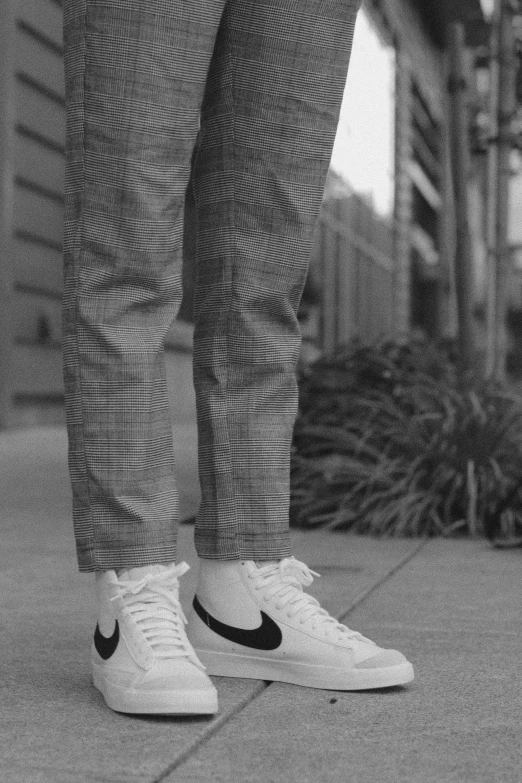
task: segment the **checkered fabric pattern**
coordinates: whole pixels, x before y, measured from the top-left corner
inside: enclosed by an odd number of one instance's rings
[[[174,560],[178,507],[163,351],[165,335],[180,303],[184,197],[199,125],[201,129],[193,175],[197,217],[197,280],[195,310],[194,378],[197,402],[202,503],[196,525],[196,544],[199,556],[224,559],[272,559],[290,555],[288,523],[290,442],[297,404],[295,369],[300,342],[296,312],[304,283],[341,103],[359,0],[64,0],[64,23],[67,118],[64,327],[64,370],[74,524],[80,571],[127,567]]]

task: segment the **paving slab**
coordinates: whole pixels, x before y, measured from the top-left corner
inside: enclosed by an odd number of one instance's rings
[[[522,681],[520,677],[522,568],[520,551],[495,551],[485,542],[432,540],[346,617],[350,625],[375,639],[403,650],[414,664],[417,678],[410,686],[363,693],[326,693],[279,683],[272,684],[201,748],[163,780],[167,783],[194,783],[209,780],[219,783],[248,783],[262,779],[264,783],[347,783],[520,783],[522,779],[522,744],[519,737],[522,720]]]
[[[100,694],[90,685],[89,650],[94,623],[93,576],[77,573],[70,515],[71,500],[67,473],[65,431],[58,427],[1,434],[0,441],[0,511],[2,522],[2,547],[0,551],[0,587],[2,598],[2,655],[0,659],[0,782],[5,783],[70,783],[98,781],[150,783],[164,779],[211,736],[216,736],[266,690],[265,682],[219,678],[220,713],[216,718],[143,718],[118,715],[107,709]],[[293,533],[295,554],[326,575],[314,583],[315,593],[334,614],[344,610],[410,557],[418,542],[398,541],[389,542],[319,533]],[[194,428],[182,426],[174,431],[180,467],[183,514],[194,513],[198,499]],[[179,558],[196,565],[192,526],[180,526]],[[187,609],[197,576],[194,567],[182,581],[182,601]]]

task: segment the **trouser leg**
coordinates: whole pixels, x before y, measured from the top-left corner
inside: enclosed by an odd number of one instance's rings
[[[180,301],[184,197],[204,89],[224,0],[64,0],[64,25],[67,108],[67,144],[64,309],[64,373],[75,535],[80,571],[127,567],[174,560],[177,516],[177,492],[174,476],[172,441],[162,344]]]
[[[199,457],[202,504],[197,518],[196,545],[200,557],[225,559],[267,559],[283,557],[290,553],[288,523],[290,446],[297,405],[295,369],[301,344],[296,314],[307,271],[346,78],[358,0],[229,0],[222,19],[203,103],[201,137],[194,175],[198,229],[198,280],[195,299],[196,322],[194,367],[199,431]]]

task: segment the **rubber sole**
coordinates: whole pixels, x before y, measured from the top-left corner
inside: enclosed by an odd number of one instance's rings
[[[189,691],[148,691],[135,690],[116,685],[108,681],[104,674],[103,667],[93,662],[92,667],[93,684],[102,694],[107,705],[116,712],[132,714],[192,715],[196,714],[210,715],[218,713],[218,700],[216,691],[193,690]]]
[[[205,665],[208,675],[285,682],[308,687],[329,690],[368,690],[407,684],[414,679],[414,671],[412,665],[407,662],[384,668],[352,669],[342,669],[269,659],[251,655],[245,656],[234,653],[225,653],[195,648],[199,659]]]

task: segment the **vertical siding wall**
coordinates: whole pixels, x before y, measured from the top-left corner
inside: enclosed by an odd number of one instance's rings
[[[15,97],[14,170],[14,199],[11,264],[13,285],[12,306],[14,337],[11,386],[13,423],[30,423],[35,414],[40,421],[46,408],[61,410],[63,396],[60,347],[61,341],[62,241],[65,117],[65,104],[62,53],[62,12],[59,0],[18,0],[15,14],[13,78]]]

